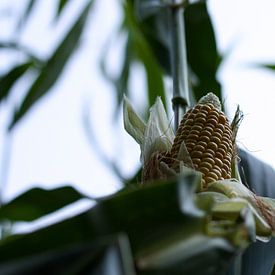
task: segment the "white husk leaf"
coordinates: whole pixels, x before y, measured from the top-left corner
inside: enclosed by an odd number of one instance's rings
[[[143,163],[147,163],[146,162],[154,152],[159,152],[166,151],[171,149],[174,136],[173,130],[169,124],[168,118],[161,100],[158,96],[155,103],[150,109],[150,113],[148,122],[145,130],[144,141],[141,147],[142,155],[142,159]]]
[[[143,141],[146,125],[143,121],[137,114],[130,103],[127,97],[125,96],[124,95],[123,108],[123,109],[124,128],[137,142],[137,143],[141,145]]]
[[[124,126],[127,132],[137,141],[141,148],[141,159],[142,163],[146,163],[154,152],[160,152],[170,150],[175,136],[172,128],[167,117],[167,115],[160,97],[157,98],[155,103],[150,109],[150,113],[148,122],[146,123],[142,120],[134,110],[126,96],[124,96],[123,109],[124,122]]]

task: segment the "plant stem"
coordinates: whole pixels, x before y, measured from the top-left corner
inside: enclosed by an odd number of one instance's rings
[[[188,75],[187,58],[185,36],[184,17],[183,13],[184,9],[183,5],[178,5],[175,3],[170,9],[170,20],[169,24],[171,36],[170,50],[171,64],[172,73],[173,79],[173,96],[172,100],[174,113],[174,125],[175,131],[177,130],[182,113],[186,111],[190,101],[189,96],[188,79]],[[173,2],[177,2],[176,0]]]

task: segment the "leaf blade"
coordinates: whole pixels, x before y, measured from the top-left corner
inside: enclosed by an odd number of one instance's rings
[[[14,116],[10,124],[9,129],[10,130],[18,123],[35,103],[39,100],[51,89],[58,79],[66,65],[69,58],[77,47],[81,36],[81,34],[88,16],[90,8],[93,2],[94,1],[89,1],[87,5],[84,8],[76,22],[67,34],[56,50],[50,58],[38,77],[34,82],[30,88],[27,94],[18,110],[14,114]]]
[[[27,61],[29,62],[23,63],[14,67],[10,70],[3,76],[1,77],[0,82],[0,102],[6,98],[11,90],[11,89],[19,78],[20,78],[24,75],[27,70],[33,66],[33,62],[31,61]]]
[[[49,189],[35,188],[31,189],[24,193],[20,195],[11,201],[3,205],[0,209],[0,220],[8,220],[13,222],[18,221],[25,221],[29,222],[56,211],[65,206],[87,197],[82,194],[72,187],[68,186],[64,186],[53,189],[47,190]]]

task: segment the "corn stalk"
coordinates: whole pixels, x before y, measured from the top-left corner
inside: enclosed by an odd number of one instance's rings
[[[185,36],[184,15],[184,6],[186,5],[186,1],[178,0],[171,0],[169,6],[170,12],[169,21],[170,41],[170,45],[169,52],[170,50],[171,68],[173,80],[173,97],[172,99],[174,115],[174,127],[176,132],[178,127],[180,119],[190,103],[190,93],[188,85],[188,74],[187,57]]]

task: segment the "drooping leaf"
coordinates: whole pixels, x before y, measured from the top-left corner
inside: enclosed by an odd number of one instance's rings
[[[47,63],[27,93],[20,107],[15,113],[10,125],[9,129],[12,129],[18,121],[22,119],[23,117],[38,100],[45,96],[47,92],[51,89],[58,79],[62,72],[70,57],[76,49],[79,43],[80,38],[89,14],[89,11],[93,1],[88,1],[87,5],[84,8],[79,17],[51,57],[49,59]]]
[[[228,258],[230,258],[234,252],[234,248],[229,245],[230,244],[223,239],[219,238],[211,238],[198,234],[193,234],[195,235],[185,240],[175,238],[168,246],[167,244],[161,249],[159,248],[145,255],[138,257],[137,262],[138,267],[142,270],[142,274],[158,275],[173,274],[192,274],[197,275],[226,274],[229,264]]]
[[[11,89],[18,79],[24,75],[26,71],[32,67],[33,66],[33,62],[29,62],[28,60],[28,62],[18,65],[14,67],[10,70],[3,76],[0,79],[0,101],[4,100],[8,95],[11,90]]]
[[[35,188],[31,189],[24,193],[20,195],[11,201],[1,206],[0,211],[0,220],[6,220],[14,222],[17,221],[32,221],[46,215],[58,210],[63,207],[87,197],[82,194],[72,187],[68,186],[62,187],[48,190],[40,188]]]
[[[131,246],[135,259],[140,259],[149,255],[158,255],[161,253],[168,253],[175,244],[181,244],[185,246],[189,239],[200,235],[204,236],[208,220],[205,215],[204,211],[197,208],[196,204],[193,200],[196,196],[195,191],[199,185],[198,178],[193,174],[175,181],[158,183],[133,189],[129,189],[118,193],[100,202],[88,211],[77,216],[48,227],[29,234],[13,236],[7,238],[0,242],[0,266],[15,259],[19,260],[28,257],[34,256],[55,249],[59,249],[83,242],[87,243],[107,235],[111,235],[121,232],[125,232],[129,238]],[[245,235],[239,233],[246,230],[241,223],[236,226],[232,225],[230,236],[234,239],[244,238]],[[217,260],[217,249],[219,246],[214,245],[210,254],[213,259]],[[231,256],[231,244],[226,245],[227,241],[222,240],[225,246],[220,246],[221,249],[225,249]],[[222,237],[224,233],[229,234],[227,229],[220,228],[217,224],[219,237]],[[179,257],[175,261],[179,264],[183,258]],[[228,259],[227,253],[221,258]],[[203,251],[198,246],[197,252]],[[196,254],[196,248],[191,252]],[[216,234],[212,231],[213,238]],[[175,266],[171,266],[172,270]]]
[[[15,259],[13,261],[0,265],[0,273],[3,274],[15,275],[19,274],[23,275],[36,274],[44,275],[53,274],[67,275],[82,274],[89,274],[96,275],[100,273],[102,275],[113,275],[117,274],[134,275],[134,267],[130,249],[127,237],[121,234],[119,235],[104,237],[92,242],[85,243],[81,242],[77,244],[67,246],[58,250],[54,249],[49,251],[40,253],[31,257],[27,257],[19,261]]]

